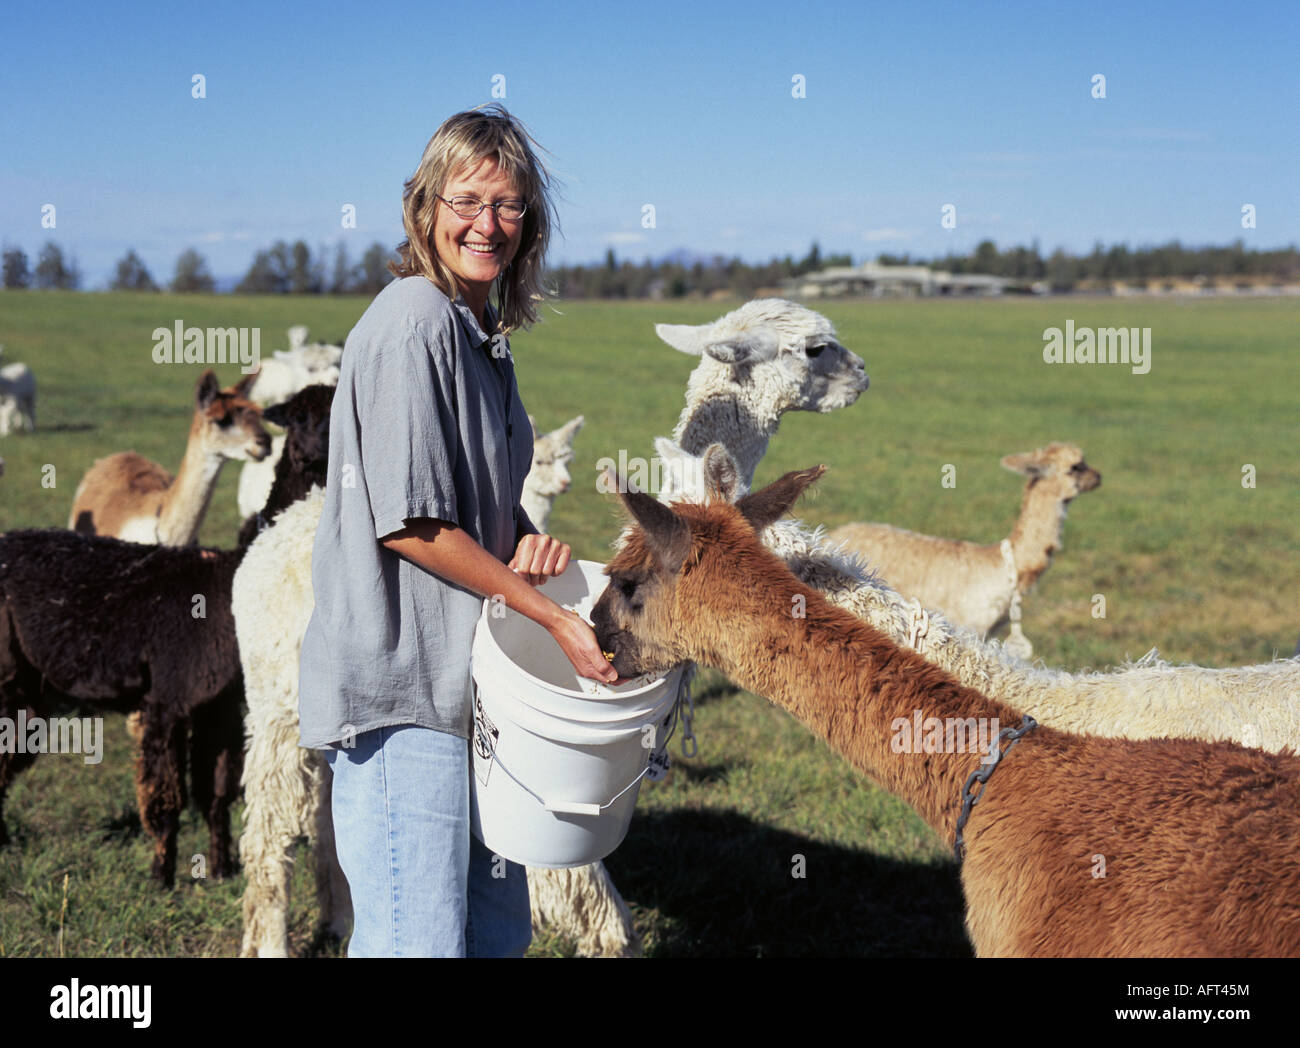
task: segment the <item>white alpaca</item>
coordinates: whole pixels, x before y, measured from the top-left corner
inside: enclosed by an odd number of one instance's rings
[[[329,797],[331,772],[318,752],[299,747],[298,662],[301,643],[314,606],[310,567],[315,532],[323,508],[324,490],[316,487],[308,497],[290,506],[252,543],[234,578],[232,601],[248,706],[243,784],[246,807],[239,851],[245,876],[243,956],[287,956],[288,894],[294,842],[300,836],[309,837],[316,865],[316,889],[322,924],[340,939],[348,933],[352,918],[350,894],[335,854]]]
[[[34,433],[36,427],[35,415],[36,385],[34,375],[25,363],[17,362],[0,367],[0,436],[6,436],[19,429]],[[4,347],[0,346],[0,355]]]
[[[298,325],[289,329],[290,350],[286,351],[275,350],[271,359],[263,361],[248,395],[250,399],[264,407],[284,402],[306,386],[320,384],[337,385],[343,347],[318,343],[306,344],[308,328]]]
[[[301,641],[314,606],[311,578],[311,551],[323,506],[323,493],[319,489],[282,513],[252,544],[235,578],[232,598],[245,681],[247,749],[243,782],[246,805],[241,853],[246,879],[242,956],[287,956],[288,889],[293,841],[304,834],[312,841],[321,921],[335,936],[346,936],[352,918],[350,898],[333,845],[329,768],[318,752],[298,747],[298,670]],[[600,863],[574,870],[528,870],[534,927],[552,924],[576,942],[580,953],[599,956],[635,956],[640,947],[630,912]],[[580,416],[536,441],[533,466],[525,482],[526,510],[536,526],[543,528],[555,496],[568,488],[567,463],[572,456],[571,441],[583,422]],[[564,919],[576,912],[589,920],[583,925]],[[576,911],[570,900],[580,895],[585,905]]]
[[[675,433],[684,443],[700,442],[700,452],[723,431],[733,446],[740,447],[748,484],[785,412],[797,410],[827,412],[852,405],[869,385],[863,360],[838,343],[832,324],[822,315],[782,299],[753,300],[714,322],[702,325],[656,325],[657,336],[679,351],[702,358],[688,380],[686,403]],[[632,934],[630,916],[601,863],[568,871],[529,871],[535,926],[548,922],[577,940],[582,953],[604,943],[603,954],[626,955],[610,948]]]
[[[754,471],[779,425],[781,414],[795,410],[825,413],[853,404],[870,383],[862,360],[837,342],[834,328],[825,317],[802,306],[780,299],[753,300],[712,323],[695,326],[658,324],[655,329],[660,338],[679,351],[702,358],[689,378],[685,405],[673,435],[677,445],[698,456],[713,442],[723,442],[732,454],[746,484],[752,483]]]
[[[1032,647],[1020,628],[1020,600],[1050,565],[1054,553],[1061,548],[1061,536],[1068,504],[1081,493],[1095,489],[1102,481],[1099,473],[1087,465],[1079,448],[1071,444],[1053,443],[1029,453],[1005,456],[1001,465],[1028,478],[1019,515],[1008,538],[990,545],[930,536],[878,523],[850,523],[833,530],[828,537],[859,554],[880,578],[905,597],[917,600],[922,606],[940,611],[955,625],[969,627],[983,638],[1010,619],[1011,633],[1006,646],[1022,658],[1030,658]]]
[[[1223,669],[1170,665],[1156,659],[1154,650],[1137,663],[1106,672],[1071,673],[1034,667],[1015,657],[997,642],[983,641],[968,630],[952,626],[942,615],[905,599],[871,573],[853,553],[825,542],[820,531],[791,518],[768,527],[762,539],[805,582],[904,646],[910,647],[969,687],[1030,714],[1047,724],[1077,733],[1139,739],[1168,736],[1230,741],[1275,752],[1288,746],[1300,751],[1300,659],[1279,660],[1261,665]],[[729,473],[720,455],[707,463],[660,441],[660,455],[695,460],[677,463],[677,473],[703,478],[704,490],[736,502],[749,488]],[[700,488],[685,497],[701,502]]]
[[[283,453],[286,439],[285,434],[275,434],[270,437],[270,451],[263,461],[245,463],[240,473],[237,491],[237,499],[241,522],[259,512],[266,503],[272,486],[276,467]]]
[[[546,534],[554,499],[568,490],[571,480],[567,467],[573,456],[573,440],[584,424],[584,417],[579,415],[561,427],[544,435],[539,433],[535,420],[530,414],[529,421],[534,435],[534,447],[530,471],[525,479],[520,501],[521,506],[539,532]]]

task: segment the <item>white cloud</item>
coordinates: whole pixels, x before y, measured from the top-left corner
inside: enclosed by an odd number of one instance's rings
[[[249,241],[253,235],[250,231],[240,230],[232,232],[216,231],[200,234],[197,239],[198,243],[207,244],[223,243],[227,241]]]
[[[912,239],[914,235],[914,231],[889,228],[876,229],[864,231],[862,235],[863,240],[870,243],[889,241],[900,241]]]

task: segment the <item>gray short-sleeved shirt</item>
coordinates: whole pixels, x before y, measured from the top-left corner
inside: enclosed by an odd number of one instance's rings
[[[411,723],[468,738],[471,716],[467,699],[471,643],[483,598],[412,564],[379,543],[417,518],[436,518],[456,524],[504,563],[514,555],[517,533],[536,531],[518,503],[532,455],[532,430],[516,387],[513,359],[503,337],[496,348],[462,297],[452,302],[425,277],[412,277],[391,282],[375,299],[347,338],[340,378],[332,408],[327,490],[311,562],[315,607],[302,644],[299,683],[301,745],[314,748],[331,746],[348,735],[386,726]]]

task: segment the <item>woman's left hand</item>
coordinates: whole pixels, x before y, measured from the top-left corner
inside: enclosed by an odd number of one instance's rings
[[[513,558],[508,566],[534,586],[543,585],[547,577],[561,574],[568,565],[571,555],[571,547],[549,535],[539,534],[527,534],[520,540]]]

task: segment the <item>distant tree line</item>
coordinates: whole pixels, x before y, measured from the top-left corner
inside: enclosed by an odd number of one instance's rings
[[[279,240],[270,249],[258,251],[248,271],[235,289],[236,293],[267,294],[375,294],[393,278],[386,268],[394,253],[375,241],[354,265],[344,244],[337,244],[328,263],[326,249],[320,248],[315,255],[301,239],[291,245]],[[27,255],[20,247],[2,247],[2,282],[5,289],[81,289],[82,277],[75,259],[65,260],[63,250],[52,241],[42,248],[34,270],[30,268]],[[213,292],[216,284],[204,257],[191,248],[179,255],[169,289],[175,292]],[[162,288],[133,248],[117,261],[109,289],[157,293]]]
[[[961,274],[983,274],[1050,283],[1054,290],[1068,290],[1085,281],[1113,281],[1132,282],[1176,278],[1270,278],[1285,282],[1300,282],[1300,253],[1294,245],[1279,250],[1247,250],[1241,239],[1228,246],[1186,247],[1176,240],[1163,245],[1132,249],[1121,243],[1108,248],[1098,241],[1089,255],[1072,255],[1059,248],[1044,259],[1036,242],[1029,247],[1018,246],[1001,252],[993,242],[985,239],[969,256],[949,255],[927,262],[907,256],[880,255],[880,264],[917,264]]]
[[[1059,248],[1044,258],[1037,243],[1000,250],[992,240],[984,240],[968,255],[951,254],[930,259],[882,253],[876,261],[885,265],[925,265],[959,274],[984,274],[1049,284],[1053,290],[1066,291],[1086,282],[1139,282],[1172,278],[1263,279],[1300,283],[1300,253],[1294,245],[1275,250],[1248,250],[1240,240],[1228,246],[1186,247],[1176,240],[1163,245],[1131,249],[1122,243],[1107,248],[1099,241],[1088,255],[1073,255]],[[797,260],[790,255],[756,265],[718,255],[703,259],[680,254],[656,261],[619,260],[610,248],[601,264],[552,267],[547,272],[546,286],[564,298],[644,299],[707,296],[719,291],[744,299],[763,289],[777,289],[786,281],[826,267],[853,265],[851,254],[823,254],[815,241],[806,256]],[[375,294],[393,278],[386,267],[395,254],[379,242],[372,243],[354,264],[344,244],[314,252],[301,239],[291,244],[281,241],[257,253],[235,292],[255,294]],[[22,248],[3,246],[3,288],[80,289],[83,280],[75,257],[67,258],[55,242],[43,246],[32,269]],[[180,254],[168,289],[179,292],[213,292],[215,283],[203,257],[191,248]],[[161,289],[133,248],[117,262],[110,289],[155,292]]]
[[[386,267],[396,254],[379,242],[372,243],[355,265],[351,262],[345,245],[340,242],[334,250],[332,259],[327,262],[327,251],[322,247],[314,257],[306,242],[299,240],[291,245],[279,240],[270,249],[258,251],[248,271],[236,289],[236,293],[271,294],[375,294],[394,278]]]
[[[1240,240],[1230,246],[1191,248],[1174,241],[1164,245],[1134,249],[1122,244],[1107,248],[1098,242],[1089,255],[1073,255],[1060,248],[1044,258],[1037,243],[1000,250],[992,240],[984,240],[969,254],[929,258],[883,254],[876,260],[883,265],[923,265],[960,274],[982,274],[1049,283],[1054,290],[1067,291],[1086,281],[1139,281],[1174,278],[1266,278],[1300,283],[1300,254],[1295,246],[1274,250],[1248,250]],[[807,256],[797,262],[790,256],[755,265],[717,255],[688,265],[673,259],[638,264],[625,260],[620,263],[609,249],[603,265],[554,267],[548,271],[548,284],[564,298],[635,298],[704,295],[723,289],[738,297],[748,297],[761,288],[778,288],[784,281],[825,267],[853,265],[851,255],[822,256],[815,242]]]
[[[824,256],[815,242],[806,256],[797,261],[790,255],[757,266],[716,254],[707,260],[684,261],[672,258],[654,262],[647,259],[639,264],[626,260],[618,262],[612,249],[607,251],[603,265],[553,267],[547,270],[547,286],[564,298],[678,298],[690,295],[708,295],[716,291],[725,291],[738,297],[750,297],[757,289],[778,287],[785,280],[829,266],[853,265],[849,254]]]

